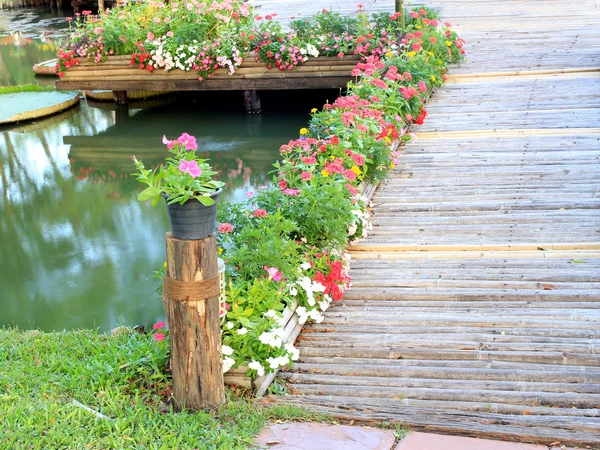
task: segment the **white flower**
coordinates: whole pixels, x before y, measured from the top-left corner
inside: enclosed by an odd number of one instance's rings
[[[319,304],[320,308],[322,311],[326,311],[328,308],[330,304],[328,301],[321,301]]]
[[[303,263],[299,266],[304,270],[309,270],[311,267],[310,263],[306,262],[304,263]]]
[[[225,355],[229,356],[233,354],[233,352],[234,352],[232,348],[226,345],[222,345],[222,354]]]
[[[228,321],[226,324],[226,325],[228,329],[232,329],[234,325],[233,324],[231,321]]]
[[[266,361],[268,362],[271,369],[278,369],[280,365],[279,360],[279,358],[275,358],[269,357]]]
[[[290,295],[295,296],[296,296],[298,292],[296,288],[293,286],[292,286],[289,291]]]
[[[227,356],[222,360],[223,369],[223,373],[225,373],[229,371],[235,363],[235,361],[234,359]]]
[[[277,316],[277,312],[273,310],[269,310],[264,314],[266,318],[267,317],[272,318]]]
[[[254,370],[256,371],[258,376],[263,376],[265,372],[264,371],[264,367],[258,361],[252,360],[248,365],[249,368]]]
[[[248,333],[248,330],[244,327],[241,328],[236,331],[238,335],[244,335]]]
[[[299,350],[292,344],[294,343],[288,343],[284,345],[286,351],[291,354],[291,359],[295,361],[296,360],[299,358]]]

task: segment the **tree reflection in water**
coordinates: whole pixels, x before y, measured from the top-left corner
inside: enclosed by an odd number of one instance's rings
[[[3,311],[0,324],[47,330],[69,328],[96,327],[107,329],[119,324],[150,323],[162,315],[162,304],[152,293],[151,273],[164,262],[164,233],[169,228],[165,209],[138,202],[134,199],[141,187],[128,175],[133,171],[130,156],[134,153],[149,166],[159,164],[166,155],[161,134],[174,138],[184,131],[197,136],[199,144],[227,184],[225,198],[244,198],[244,193],[266,183],[280,144],[293,136],[305,118],[262,117],[263,124],[259,127],[244,115],[192,112],[179,104],[151,110],[131,111],[126,124],[115,124],[115,111],[90,108],[84,105],[66,118],[52,118],[42,122],[0,132],[0,287],[0,301]],[[270,135],[260,134],[260,129],[270,131]]]

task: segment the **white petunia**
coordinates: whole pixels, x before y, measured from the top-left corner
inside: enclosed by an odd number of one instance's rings
[[[235,361],[234,359],[227,356],[222,360],[223,372],[224,373],[225,373],[229,371],[235,363]]]
[[[256,371],[258,376],[263,376],[265,372],[264,371],[264,367],[258,361],[252,360],[248,365],[249,368],[254,370]]]
[[[248,333],[248,330],[244,327],[241,328],[236,331],[238,335],[244,335]]]
[[[226,345],[222,345],[222,354],[225,355],[229,356],[233,354],[233,352],[234,352],[232,348]]]
[[[228,329],[232,329],[234,325],[233,324],[231,321],[229,321],[226,324],[226,326]]]

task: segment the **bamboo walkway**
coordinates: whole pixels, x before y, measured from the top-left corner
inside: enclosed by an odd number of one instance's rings
[[[433,0],[425,3],[443,8],[443,18],[450,20],[467,40],[468,62],[452,70],[449,83],[434,95],[428,106],[429,118],[418,132],[420,140],[409,144],[390,180],[378,189],[373,200],[373,231],[367,239],[351,248],[353,288],[327,314],[324,322],[306,327],[298,341],[302,356],[292,369],[278,376],[288,383],[290,395],[264,401],[300,404],[346,420],[398,423],[422,430],[528,442],[591,445],[593,449],[600,444],[600,52],[600,2],[585,0],[571,6],[555,0]],[[385,2],[364,1],[367,7],[378,8]]]

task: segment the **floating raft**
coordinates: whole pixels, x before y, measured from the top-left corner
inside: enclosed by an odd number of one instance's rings
[[[254,61],[254,56],[248,56],[232,76],[223,68],[217,69],[210,79],[199,81],[197,73],[192,71],[188,72],[176,69],[170,71],[158,70],[151,72],[140,69],[130,64],[131,57],[126,55],[110,57],[104,62],[97,64],[87,61],[81,61],[79,65],[69,68],[62,79],[55,83],[58,90],[94,90],[137,91],[141,90],[162,91],[234,90],[254,90],[315,89],[338,88],[343,86],[352,78],[350,74],[359,60],[356,56],[312,58],[291,70],[281,71],[277,69],[269,70],[265,64]]]
[[[12,124],[43,117],[55,114],[68,109],[80,103],[78,93],[49,91],[40,89],[40,90],[0,93],[0,102],[2,105],[0,112],[0,125]]]
[[[33,70],[36,75],[43,76],[57,76],[56,69],[57,59],[52,59],[34,65]]]

